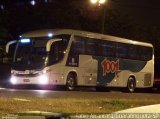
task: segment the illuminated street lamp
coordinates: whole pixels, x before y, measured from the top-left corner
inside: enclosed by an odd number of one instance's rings
[[[106,0],[90,0],[91,3],[99,6],[102,6],[103,8],[102,22],[102,26],[101,33],[104,33],[104,29],[105,21],[105,14],[106,10],[105,6]]]
[[[34,6],[35,6],[36,2],[37,1],[33,0],[29,2],[31,3],[30,4]]]
[[[106,0],[99,0],[99,4],[105,4]]]
[[[95,4],[99,1],[97,0],[91,0],[89,1],[93,4]]]
[[[103,4],[107,1],[105,0],[91,0],[89,1],[93,4],[98,4],[96,3],[100,4]]]

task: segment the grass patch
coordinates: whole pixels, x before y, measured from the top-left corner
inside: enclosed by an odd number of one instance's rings
[[[160,101],[154,100],[144,100],[118,99],[106,99],[102,98],[88,99],[77,99],[73,98],[61,99],[47,99],[31,98],[27,98],[23,99],[19,98],[0,98],[0,113],[4,114],[5,113],[15,113],[29,111],[46,111],[58,113],[109,113],[117,111],[134,107],[147,105],[160,103]]]

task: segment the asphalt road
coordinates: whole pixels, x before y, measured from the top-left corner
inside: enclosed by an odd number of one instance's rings
[[[101,92],[97,92],[91,89],[92,90],[88,90],[70,91],[62,91],[44,90],[30,90],[10,89],[0,88],[0,97],[17,98],[27,98],[25,97],[32,98],[92,98],[105,98],[122,99],[141,99],[150,99],[159,100],[160,98],[160,93],[130,93],[126,93],[119,91]]]

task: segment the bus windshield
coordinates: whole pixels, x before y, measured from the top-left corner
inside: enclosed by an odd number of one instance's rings
[[[45,67],[48,63],[48,54],[49,54],[46,50],[46,45],[48,41],[48,40],[52,39],[54,38],[53,37],[49,39],[50,38],[43,38],[39,37],[41,38],[28,38],[20,39],[17,45],[14,57],[14,59],[12,68],[18,70],[40,70]],[[55,38],[60,38],[64,39],[64,37],[60,36],[54,37]],[[65,38],[66,41],[67,41],[66,46],[69,40]]]

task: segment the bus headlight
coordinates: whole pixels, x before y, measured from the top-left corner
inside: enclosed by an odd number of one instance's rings
[[[43,85],[50,83],[48,81],[48,77],[44,75],[42,75],[41,77],[40,75],[39,82],[41,84],[45,84]]]
[[[13,84],[16,84],[17,83],[17,79],[15,77],[11,77],[10,81],[12,85]]]
[[[38,71],[39,75],[43,75],[47,73],[47,72],[48,71],[44,70],[39,72]]]

